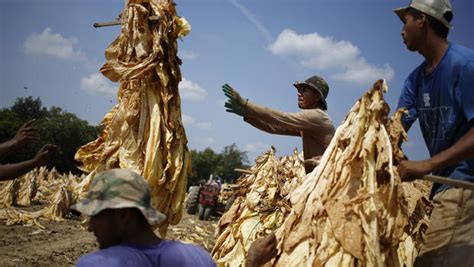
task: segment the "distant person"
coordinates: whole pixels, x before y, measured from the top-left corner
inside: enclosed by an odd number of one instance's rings
[[[295,82],[294,85],[297,89],[298,105],[301,111],[294,113],[283,112],[258,105],[249,101],[241,97],[239,93],[227,84],[222,86],[225,95],[229,98],[225,104],[226,111],[231,112],[243,117],[246,122],[263,131],[274,134],[297,136],[301,136],[303,144],[304,164],[306,173],[310,173],[318,163],[320,158],[329,144],[334,134],[335,129],[331,120],[327,112],[327,107],[326,98],[329,91],[329,87],[325,80],[318,76],[313,76],[303,82]]]
[[[16,163],[0,165],[0,181],[12,180],[24,174],[37,167],[45,165],[48,161],[56,149],[54,145],[47,144],[40,149],[35,156],[31,159]],[[13,138],[3,143],[0,143],[0,159],[4,159],[7,155],[12,153],[20,147],[31,141],[35,141],[39,139],[37,136],[37,132],[33,125],[34,120],[30,120],[21,126]]]
[[[430,155],[430,159],[415,161],[408,160],[401,162],[398,169],[402,179],[408,180],[431,173],[474,183],[474,51],[465,47],[448,41],[447,38],[453,17],[452,5],[448,0],[413,0],[408,6],[394,10],[404,24],[401,34],[407,49],[421,54],[425,60],[406,78],[399,100],[399,107],[407,107],[408,113],[402,120],[407,131],[417,118]],[[427,230],[424,234],[419,254],[415,262],[415,266],[474,266],[474,191],[435,183],[432,188],[431,195],[434,207]]]

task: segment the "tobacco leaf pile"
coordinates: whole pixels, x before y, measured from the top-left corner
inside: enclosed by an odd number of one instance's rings
[[[0,211],[0,219],[5,220],[7,225],[18,224],[29,225],[33,225],[44,228],[39,221],[40,218],[56,221],[61,221],[69,215],[69,206],[77,201],[79,197],[79,193],[85,185],[84,180],[85,176],[78,177],[70,173],[66,175],[59,174],[54,168],[50,171],[44,167],[37,168],[22,176],[14,180],[0,183],[0,204],[2,208]],[[14,207],[17,206],[27,207],[33,204],[47,204],[43,209],[34,212],[22,210]]]
[[[399,145],[407,138],[400,119],[405,111],[398,110],[388,119],[389,108],[382,96],[387,89],[386,83],[380,79],[354,105],[337,131],[319,164],[311,173],[305,176],[301,165],[294,157],[293,173],[291,168],[279,171],[284,164],[275,159],[272,150],[260,157],[252,170],[255,174],[244,176],[240,182],[241,194],[229,211],[220,219],[218,231],[218,238],[212,252],[214,258],[220,266],[243,266],[248,249],[255,239],[273,230],[277,237],[279,251],[277,257],[266,265],[281,266],[412,266],[417,253],[422,234],[426,228],[431,205],[427,198],[430,186],[428,182],[401,182],[396,166],[405,157]]]
[[[249,173],[240,177],[237,183],[238,187],[235,200],[230,209],[223,215],[219,221],[217,231],[217,239],[211,254],[220,266],[235,266],[242,265],[244,261],[249,247],[254,240],[265,235],[279,227],[290,210],[290,206],[286,197],[290,191],[301,183],[304,176],[304,167],[296,149],[293,156],[286,156],[279,159],[275,156],[275,149],[272,147],[271,149],[256,159],[256,164],[250,169]]]
[[[384,80],[378,80],[371,89],[360,98],[347,115],[341,126],[337,130],[318,167],[306,177],[304,183],[290,194],[292,210],[276,233],[278,241],[279,254],[271,264],[278,266],[412,266],[417,253],[421,235],[426,228],[430,207],[427,197],[429,185],[422,182],[402,183],[396,167],[404,156],[400,148],[401,142],[406,139],[406,134],[401,124],[401,120],[404,110],[397,110],[389,121],[388,118],[389,108],[383,98],[383,93],[388,89]]]
[[[187,140],[182,122],[178,84],[181,80],[180,66],[181,61],[177,56],[177,39],[189,34],[190,27],[186,20],[177,16],[174,2],[170,0],[128,0],[121,15],[122,27],[120,35],[105,51],[106,62],[101,69],[102,74],[115,82],[120,82],[118,93],[118,104],[106,115],[101,123],[104,129],[99,138],[81,147],[75,155],[75,159],[82,163],[81,169],[89,174],[86,179],[91,180],[96,173],[113,168],[127,168],[135,171],[144,177],[149,184],[152,198],[152,206],[166,215],[167,219],[160,227],[160,232],[164,237],[169,224],[176,224],[181,220],[182,206],[186,191],[186,177],[190,169],[190,154],[187,147]],[[158,21],[148,20],[149,16],[160,16]]]
[[[121,15],[122,26],[120,36],[105,50],[106,63],[101,67],[101,72],[112,81],[121,83],[118,92],[118,103],[104,118],[100,124],[105,128],[97,139],[83,146],[76,152],[75,159],[81,163],[80,169],[88,173],[87,177],[63,179],[58,184],[44,185],[56,191],[48,191],[55,205],[40,213],[25,213],[20,211],[4,210],[2,214],[10,219],[9,223],[34,222],[40,216],[57,220],[61,218],[69,206],[85,196],[92,178],[99,172],[113,168],[125,168],[133,170],[145,177],[150,187],[152,199],[152,206],[166,215],[168,219],[159,226],[161,235],[165,236],[169,224],[177,224],[181,218],[183,201],[186,193],[186,177],[190,169],[190,154],[187,147],[187,140],[182,122],[178,85],[181,80],[180,66],[181,61],[177,56],[177,39],[186,36],[190,31],[190,26],[185,19],[177,16],[175,6],[172,0],[127,0]],[[33,172],[20,183],[26,183],[19,192],[19,179],[6,184],[0,197],[4,206],[15,201],[19,204],[28,204],[28,196],[36,195],[36,181],[43,175]],[[159,20],[148,20],[149,16],[159,16]],[[14,194],[20,194],[19,199]]]

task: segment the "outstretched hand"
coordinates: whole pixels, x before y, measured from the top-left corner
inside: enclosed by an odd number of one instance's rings
[[[23,124],[20,128],[15,135],[13,139],[14,139],[17,145],[19,145],[23,144],[28,141],[32,140],[36,141],[40,139],[38,138],[37,134],[37,131],[33,125],[33,124],[35,120],[33,119]]]
[[[241,97],[240,94],[229,85],[225,83],[222,87],[222,89],[224,93],[229,99],[225,102],[224,106],[225,106],[227,112],[231,112],[243,117],[246,115],[246,108],[247,100]]]
[[[35,163],[35,165],[39,167],[40,166],[46,165],[51,158],[53,154],[57,151],[57,147],[55,146],[56,145],[46,144],[39,150],[33,159],[33,160]]]

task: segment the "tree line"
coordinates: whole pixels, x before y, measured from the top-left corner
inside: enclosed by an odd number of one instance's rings
[[[50,168],[55,167],[59,172],[64,173],[71,172],[75,174],[83,173],[76,167],[77,163],[74,159],[74,155],[79,147],[87,143],[96,139],[102,130],[101,126],[88,125],[88,122],[79,118],[74,114],[66,111],[58,107],[53,106],[48,109],[42,105],[41,99],[29,96],[25,98],[18,98],[10,108],[6,108],[0,109],[0,142],[4,142],[13,137],[18,129],[26,122],[32,119],[36,120],[34,124],[38,131],[39,141],[31,143],[27,146],[22,147],[15,152],[11,154],[0,162],[2,164],[22,161],[33,157],[42,146],[49,143],[56,145],[58,149],[48,166]],[[240,174],[234,171],[235,168],[247,168],[248,162],[246,152],[239,150],[235,144],[233,144],[224,148],[221,153],[214,152],[211,148],[207,148],[202,151],[191,150],[192,160],[192,171],[188,177],[188,184],[195,184],[202,179],[208,179],[211,174],[221,177],[222,181],[233,182]]]
[[[214,152],[211,148],[207,148],[202,151],[191,150],[192,162],[192,172],[188,179],[189,184],[192,185],[196,184],[201,180],[208,180],[211,175],[220,177],[223,182],[233,183],[241,174],[235,171],[236,168],[244,169],[249,167],[248,164],[247,152],[239,150],[235,144],[233,144],[224,148],[221,153]]]
[[[35,99],[31,96],[24,98],[18,98],[14,104],[9,108],[4,108],[0,110],[0,142],[6,141],[13,137],[18,129],[26,122],[35,118],[35,128],[37,129],[40,140],[36,142],[32,142],[12,153],[2,161],[3,164],[7,163],[16,162],[32,158],[41,147],[46,144],[53,144],[57,146],[57,150],[53,157],[48,165],[49,168],[55,167],[60,172],[64,173],[71,172],[75,174],[80,174],[81,172],[76,166],[74,155],[77,149],[81,146],[95,139],[101,131],[101,127],[89,125],[87,121],[80,119],[74,114],[63,110],[59,107],[54,106],[49,109],[43,107],[40,98]]]

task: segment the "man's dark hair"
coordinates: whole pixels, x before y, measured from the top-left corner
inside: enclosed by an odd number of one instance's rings
[[[449,29],[441,22],[435,18],[414,8],[409,7],[407,11],[415,20],[420,18],[422,14],[426,16],[429,23],[434,32],[440,37],[444,38],[448,38],[447,37],[449,33]],[[449,11],[442,16],[449,22],[453,19],[453,13]]]

